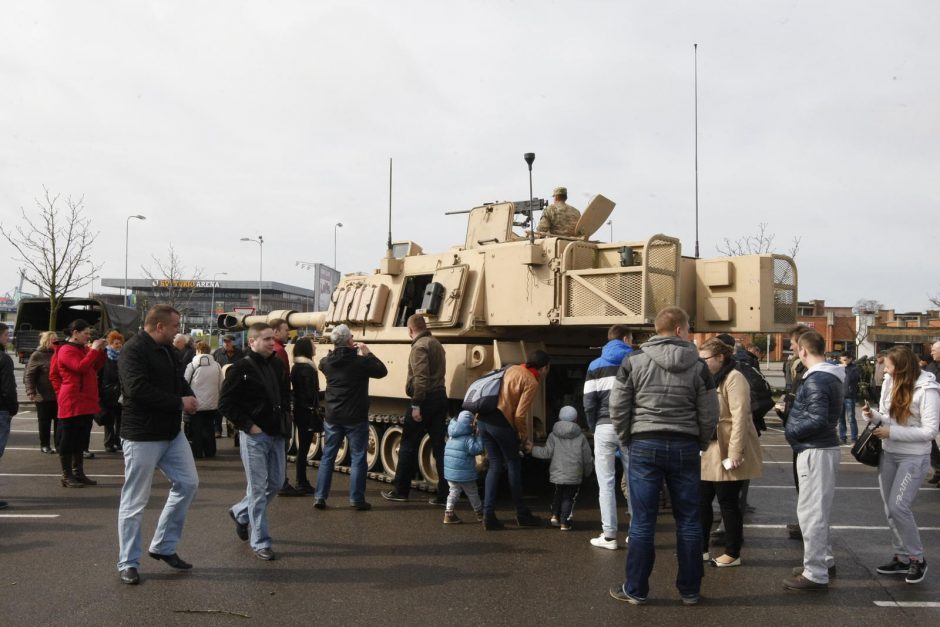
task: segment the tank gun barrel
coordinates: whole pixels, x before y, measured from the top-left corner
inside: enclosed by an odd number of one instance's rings
[[[530,211],[539,211],[544,210],[548,205],[547,199],[535,198],[531,200],[516,201],[512,203],[515,214],[524,214],[529,215]],[[473,209],[468,210],[457,210],[444,212],[444,215],[469,214]],[[487,203],[482,206],[494,205],[500,203]]]
[[[230,331],[243,330],[256,323],[267,323],[272,320],[279,319],[286,320],[290,328],[314,328],[318,331],[322,331],[325,325],[326,317],[326,312],[298,312],[290,310],[281,310],[263,314],[240,314],[232,312],[221,314],[218,319],[218,328]]]

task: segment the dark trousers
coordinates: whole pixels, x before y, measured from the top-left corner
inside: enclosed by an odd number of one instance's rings
[[[216,455],[216,443],[214,435],[214,425],[215,417],[218,412],[214,410],[209,410],[205,411],[200,411],[195,414],[187,416],[189,425],[188,434],[194,458],[213,457]]]
[[[551,511],[553,516],[558,518],[561,523],[568,523],[581,485],[559,484],[554,484],[555,488]]]
[[[743,481],[728,481],[718,482],[702,481],[700,488],[700,517],[703,534],[703,552],[708,552],[708,546],[709,536],[713,522],[713,515],[712,502],[717,497],[725,530],[725,552],[729,557],[739,558],[743,537],[743,518],[739,499]]]
[[[410,493],[411,482],[417,470],[419,445],[425,433],[429,435],[438,475],[437,498],[442,501],[446,499],[449,492],[449,486],[444,477],[443,463],[445,443],[445,424],[447,413],[447,400],[445,391],[441,390],[429,394],[420,406],[422,417],[421,423],[412,419],[410,407],[406,414],[394,482],[396,492],[403,497]]]
[[[309,485],[309,481],[307,475],[307,458],[314,434],[312,430],[298,427],[297,432],[297,453],[295,462],[296,464],[296,482],[297,486]]]
[[[222,428],[223,418],[221,412],[217,412],[214,421],[214,431],[217,436],[221,436],[222,432]]]
[[[53,441],[58,447],[58,435],[59,427],[57,417],[58,405],[56,401],[43,401],[36,403],[39,433],[41,447],[50,447],[50,426],[54,432]]]
[[[93,415],[82,415],[59,419],[59,427],[60,433],[58,451],[61,455],[66,455],[80,453],[88,450],[93,420]]]
[[[522,494],[522,473],[519,452],[519,439],[515,430],[499,413],[498,418],[504,423],[490,422],[478,422],[479,433],[483,442],[489,466],[485,480],[484,509],[484,517],[488,519],[496,518],[494,512],[497,489],[503,471],[507,472],[512,499],[518,516],[526,516],[532,512],[524,505]]]
[[[930,456],[931,464],[934,470],[940,472],[940,449],[937,444],[935,439],[931,443],[931,452]]]
[[[104,432],[104,444],[106,448],[120,448],[121,444],[119,435],[121,423],[121,406],[114,407],[103,407],[100,419]]]

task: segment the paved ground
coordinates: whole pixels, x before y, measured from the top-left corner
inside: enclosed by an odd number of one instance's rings
[[[219,458],[199,461],[201,487],[188,519],[180,554],[195,564],[193,572],[180,574],[145,557],[140,587],[120,585],[116,571],[116,511],[122,479],[122,458],[101,452],[85,468],[101,485],[76,491],[58,486],[56,457],[39,453],[34,414],[28,410],[15,418],[8,450],[0,462],[0,495],[12,505],[0,514],[0,603],[4,625],[67,624],[325,624],[511,624],[610,624],[634,619],[649,624],[829,624],[936,624],[940,619],[940,561],[918,587],[875,574],[874,567],[891,556],[874,470],[853,463],[845,448],[833,521],[839,574],[828,594],[784,592],[779,582],[802,557],[801,543],[787,539],[782,525],[794,519],[795,495],[790,485],[790,451],[777,431],[764,436],[765,476],[751,487],[751,501],[757,510],[748,518],[742,568],[706,571],[701,606],[681,607],[673,584],[675,573],[673,525],[668,515],[661,516],[650,605],[635,608],[610,599],[607,588],[622,580],[625,552],[593,549],[587,541],[600,530],[594,490],[586,490],[577,507],[577,530],[565,533],[549,528],[486,533],[476,524],[442,526],[441,511],[420,501],[404,504],[386,503],[377,494],[386,485],[369,482],[368,497],[376,509],[362,514],[346,509],[348,477],[336,475],[330,510],[315,511],[310,498],[278,499],[271,508],[271,526],[279,559],[269,563],[258,561],[235,535],[225,509],[240,497],[244,484],[240,463],[229,440],[223,440]],[[940,540],[940,489],[924,487],[915,509],[930,553]],[[145,519],[145,544],[153,529],[168,486],[159,475]],[[548,495],[528,494],[534,510],[546,509]],[[102,449],[101,434],[94,434],[93,448]],[[935,607],[909,606],[931,602]]]

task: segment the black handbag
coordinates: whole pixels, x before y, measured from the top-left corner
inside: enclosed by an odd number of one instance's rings
[[[874,435],[874,430],[881,424],[870,423],[859,436],[851,449],[851,453],[856,460],[865,465],[876,467],[879,465],[879,461],[882,450],[882,443],[881,439]]]

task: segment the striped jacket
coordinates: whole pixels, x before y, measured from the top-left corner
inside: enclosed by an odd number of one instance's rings
[[[625,357],[633,350],[619,338],[610,341],[603,347],[601,356],[593,361],[589,365],[585,380],[583,402],[586,417],[590,431],[593,432],[598,424],[610,424],[610,420],[608,404],[610,392],[613,386],[618,369]]]

